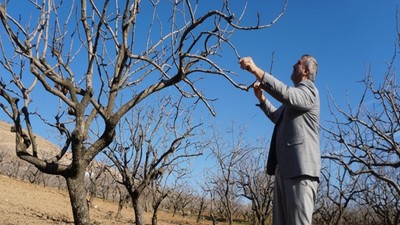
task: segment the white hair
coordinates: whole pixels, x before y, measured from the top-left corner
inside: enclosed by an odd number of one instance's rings
[[[306,54],[302,56],[302,58],[304,57],[306,58],[305,63],[306,68],[308,69],[310,73],[308,79],[309,79],[314,82],[318,71],[318,64],[316,59],[312,55]]]

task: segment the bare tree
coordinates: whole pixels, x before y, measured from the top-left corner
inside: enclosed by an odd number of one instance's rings
[[[365,88],[358,105],[348,104],[347,110],[340,106],[332,98],[330,109],[333,119],[331,122],[331,127],[323,127],[328,139],[335,143],[332,148],[334,151],[324,154],[323,158],[333,160],[348,171],[350,176],[356,180],[355,176],[367,176],[372,182],[387,186],[385,190],[389,193],[396,199],[400,194],[400,144],[399,140],[400,126],[400,96],[398,83],[396,77],[395,66],[398,61],[397,49],[400,45],[400,32],[397,31],[396,49],[391,61],[387,65],[387,72],[382,76],[383,80],[381,84],[375,84],[370,67],[368,69],[365,78],[362,82]],[[395,216],[397,221],[393,221],[394,225],[400,223],[399,218]],[[392,224],[392,222],[388,223],[384,220],[384,224]],[[377,195],[376,197],[383,197],[383,195]]]
[[[13,157],[9,162],[8,161],[5,167],[4,166],[4,171],[7,176],[11,178],[22,178],[25,169],[22,169],[28,167],[26,162],[25,162]]]
[[[98,162],[96,161],[92,161],[92,162],[87,168],[86,177],[88,178],[85,186],[86,188],[86,192],[88,193],[89,197],[88,202],[90,207],[91,206],[92,208],[93,199],[98,196],[98,189],[102,188],[99,181],[106,175],[105,170],[106,172],[106,165]]]
[[[116,189],[119,184],[117,184],[113,178],[113,176],[109,174],[109,169],[108,171],[106,166],[105,168],[107,169],[104,171],[102,171],[102,175],[100,177],[97,181],[97,186],[98,184],[97,191],[99,196],[104,200],[112,200],[114,201],[115,200],[114,196],[119,192]]]
[[[322,169],[322,181],[320,185],[320,189],[315,211],[316,216],[315,220],[321,224],[325,223],[335,225],[349,224],[350,217],[355,218],[354,214],[350,213],[352,209],[358,208],[357,200],[366,189],[364,185],[365,181],[365,176],[357,176],[355,177],[349,176],[348,171],[343,168],[336,165],[334,161],[330,161],[328,162],[324,161],[328,165]]]
[[[332,151],[322,157],[333,160],[347,170],[352,178],[346,178],[357,180],[356,176],[370,175],[368,179],[376,179],[382,185],[387,185],[387,191],[392,194],[395,199],[400,195],[400,174],[399,170],[400,164],[400,147],[397,136],[400,130],[400,97],[395,75],[390,71],[386,75],[383,84],[376,88],[372,79],[372,75],[368,74],[364,81],[365,89],[358,107],[355,109],[349,106],[349,111],[347,112],[339,107],[336,103],[334,105],[337,113],[332,112],[335,117],[334,124],[336,124],[336,129],[325,129],[331,139],[339,144],[341,148],[335,147],[336,151]],[[387,222],[391,220],[384,221],[384,224],[398,224],[400,218],[396,216],[397,221]],[[383,197],[383,195],[379,195],[376,197]]]
[[[160,179],[153,181],[150,185],[151,196],[152,200],[152,207],[153,211],[152,220],[152,225],[156,225],[158,221],[158,211],[161,205],[162,201],[168,197],[174,190],[174,188],[170,188],[167,184],[166,181],[168,181],[168,179]],[[172,172],[173,171],[169,171],[168,176],[167,174],[166,177],[170,177],[169,176]]]
[[[53,179],[54,177],[54,182],[56,187],[60,190],[67,190],[66,183],[65,184],[65,179],[63,179],[63,177],[59,175],[55,175],[57,176],[52,176]]]
[[[153,193],[152,194],[153,199],[152,204],[153,212],[151,222],[152,225],[157,225],[158,221],[158,211],[160,206],[162,202],[170,193],[170,189],[166,188],[155,188],[157,189],[152,188]]]
[[[258,225],[266,225],[268,221],[272,214],[272,206],[273,194],[274,182],[273,178],[267,175],[265,169],[266,164],[266,160],[265,149],[253,149],[251,153],[237,165],[238,169],[237,168],[238,177],[236,181],[241,191],[239,195],[251,201],[251,208],[255,216],[253,220]],[[264,143],[262,146],[266,146]]]
[[[0,147],[0,169],[3,163],[4,163],[7,158],[7,154],[8,155],[6,150],[4,148]]]
[[[207,186],[206,190],[204,190],[210,194],[210,215],[213,225],[216,225],[218,223],[217,220],[216,214],[214,210],[215,210],[216,206],[216,201],[217,201],[215,197],[216,193],[215,189]]]
[[[192,214],[193,208],[193,203],[195,200],[196,199],[194,195],[195,192],[191,186],[187,183],[186,184],[182,186],[183,193],[181,194],[179,199],[180,203],[179,202],[180,207],[179,207],[182,212],[182,216],[184,217],[189,216]]]
[[[206,199],[207,195],[206,189],[203,185],[205,184],[201,184],[198,186],[201,186],[201,190],[198,190],[198,194],[196,195],[198,199],[198,200],[194,201],[198,204],[198,209],[196,222],[199,223],[202,218],[204,213],[207,208],[207,203]]]
[[[164,200],[171,197],[171,195],[179,190],[182,186],[188,182],[188,176],[190,173],[189,169],[185,168],[181,169],[170,167],[169,170],[164,172],[163,176],[161,176],[156,180],[150,183],[149,189],[151,201],[151,205],[153,210],[152,219],[152,225],[156,225],[158,221],[158,213],[161,205]]]
[[[239,195],[239,190],[236,184],[238,171],[238,165],[244,161],[248,153],[253,149],[244,141],[244,129],[240,129],[238,133],[233,129],[232,129],[225,133],[230,137],[229,140],[224,140],[218,130],[213,129],[212,140],[209,146],[212,155],[216,161],[216,172],[209,178],[210,182],[210,186],[213,190],[215,194],[215,198],[221,200],[214,203],[220,203],[220,209],[225,218],[230,225],[233,224],[233,217],[235,210],[235,203]]]
[[[246,9],[245,4],[241,11],[235,11],[229,7],[228,0],[208,2],[190,1],[145,1],[139,0],[117,1],[78,1],[44,0],[40,1],[6,1],[0,7],[1,28],[3,33],[0,44],[1,57],[0,63],[7,73],[2,74],[0,84],[1,107],[14,125],[16,152],[18,157],[34,165],[42,172],[54,175],[62,175],[66,180],[76,224],[90,224],[89,210],[86,204],[84,182],[86,169],[92,160],[114,140],[117,125],[126,113],[153,94],[169,87],[173,87],[182,95],[202,102],[214,113],[207,97],[196,87],[196,83],[205,74],[222,76],[236,88],[247,90],[248,87],[238,84],[231,78],[235,73],[222,67],[218,61],[223,49],[240,57],[230,39],[235,30],[257,30],[272,26],[283,14],[286,8],[286,4],[274,20],[264,22],[259,16],[254,24],[243,24]],[[41,146],[36,143],[34,132],[41,130],[45,125],[64,136],[63,148],[52,158],[40,157]],[[22,5],[30,15],[19,15],[18,8]],[[67,152],[71,154],[69,160],[62,162]]]
[[[178,212],[182,212],[182,216],[184,217],[191,214],[191,210],[187,211],[187,207],[194,199],[193,193],[194,193],[189,184],[185,183],[186,184],[179,185],[171,194],[169,198],[170,204],[172,208],[173,212],[172,212],[174,217]]]
[[[384,182],[400,194],[400,184],[397,178],[400,165],[400,146],[397,137],[400,130],[400,116],[398,113],[400,110],[400,97],[396,80],[394,74],[387,74],[382,85],[376,89],[372,80],[372,76],[368,75],[364,80],[365,90],[357,108],[350,107],[348,112],[342,109],[335,103],[334,105],[337,112],[331,111],[335,119],[332,123],[336,125],[336,129],[324,129],[330,136],[327,137],[340,144],[341,149],[336,148],[336,152],[330,152],[322,157],[331,159],[336,161],[347,169],[351,175],[370,174]]]
[[[125,186],[132,200],[133,207],[135,212],[135,220],[137,225],[143,225],[143,211],[141,201],[144,192],[149,186],[153,182],[159,179],[166,174],[172,169],[194,157],[201,155],[203,147],[200,141],[195,139],[196,135],[202,134],[195,131],[200,125],[192,125],[192,119],[189,113],[192,110],[181,105],[181,98],[176,104],[172,98],[162,99],[158,101],[161,104],[150,107],[137,108],[133,111],[132,117],[128,117],[120,125],[118,138],[115,143],[111,145],[105,153],[109,158],[118,170],[121,178],[118,182]]]
[[[364,205],[370,209],[372,209],[375,214],[374,215],[376,221],[375,224],[398,225],[400,220],[400,196],[396,193],[394,189],[387,185],[382,181],[378,179],[368,179],[365,183],[366,190],[361,197],[360,204]],[[372,219],[372,216],[367,217]],[[396,178],[400,180],[400,177]]]
[[[122,214],[121,213],[124,206],[129,203],[129,198],[130,200],[129,194],[127,194],[126,188],[121,185],[116,185],[116,189],[118,192],[119,199],[118,200],[118,207],[117,212],[115,216],[115,218],[122,218]]]

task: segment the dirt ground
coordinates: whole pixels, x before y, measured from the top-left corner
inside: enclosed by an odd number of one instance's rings
[[[9,178],[0,174],[0,225],[36,225],[73,224],[73,217],[68,194],[66,191],[62,191],[55,188],[50,188],[36,185]],[[116,203],[109,202],[95,199],[92,204],[94,207],[90,208],[91,223],[94,225],[117,225],[134,224],[134,213],[131,207],[122,209],[122,219],[114,219],[118,208]],[[0,120],[0,148],[4,158],[2,159],[10,161],[12,157],[16,158],[15,153],[15,134],[10,132],[11,124],[5,122]],[[202,221],[197,224],[194,218],[183,217],[179,215],[174,216],[170,213],[159,211],[158,216],[158,225],[211,225],[212,221]],[[59,148],[40,136],[35,136],[42,149],[51,152]],[[144,220],[146,224],[151,224],[151,213],[145,213]]]
[[[0,174],[0,225],[36,225],[73,224],[73,217],[69,200],[68,193],[54,188],[48,188],[12,179]],[[132,208],[124,208],[122,211],[122,218],[117,220],[114,218],[118,207],[115,203],[105,202],[97,198],[93,204],[96,207],[90,208],[91,223],[95,225],[117,225],[133,224],[133,212]],[[202,224],[200,225],[213,224],[209,221],[203,221],[200,223],[196,223],[194,218],[184,218],[178,215],[174,217],[168,213],[160,211],[158,217],[158,225],[181,225]],[[145,224],[151,224],[151,217],[150,213],[145,213]]]

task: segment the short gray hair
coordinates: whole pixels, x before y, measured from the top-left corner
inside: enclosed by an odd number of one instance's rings
[[[306,54],[302,56],[302,58],[304,57],[306,58],[305,65],[309,71],[310,73],[308,79],[309,79],[314,82],[318,71],[318,64],[316,59],[312,55]]]

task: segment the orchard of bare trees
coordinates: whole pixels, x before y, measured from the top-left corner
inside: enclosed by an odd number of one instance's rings
[[[236,32],[252,32],[273,26],[285,14],[288,1],[282,1],[281,10],[269,21],[247,12],[246,3],[240,9],[232,8],[228,0],[210,2],[185,0],[181,1],[135,0],[121,1],[70,1],[45,0],[25,2],[23,12],[15,10],[20,2],[6,1],[0,5],[0,62],[1,66],[0,95],[1,117],[11,121],[11,131],[14,139],[13,158],[9,154],[11,148],[0,146],[0,173],[44,186],[55,186],[68,191],[75,225],[91,225],[90,216],[91,199],[95,197],[114,201],[118,205],[117,218],[126,205],[134,209],[132,216],[136,225],[144,225],[143,212],[153,212],[152,224],[157,225],[157,210],[165,210],[180,216],[189,216],[215,224],[222,222],[231,225],[238,221],[253,225],[266,225],[271,223],[274,180],[264,172],[268,140],[251,141],[246,138],[246,128],[233,127],[227,131],[218,129],[203,118],[196,117],[196,109],[203,106],[212,116],[216,113],[213,107],[214,96],[208,96],[202,87],[202,80],[224,79],[226,87],[246,91],[250,88],[236,81],[237,73],[223,63],[222,58],[226,53],[240,58],[236,43],[231,41]],[[331,121],[322,127],[325,144],[322,148],[324,166],[314,218],[315,224],[377,224],[396,225],[400,223],[400,150],[399,146],[400,104],[395,67],[400,58],[396,54],[388,65],[384,83],[374,83],[373,74],[367,71],[363,83],[365,91],[357,105],[344,106],[337,104],[333,95],[330,103]],[[202,181],[193,182],[193,162],[199,156],[216,163]],[[36,134],[49,129],[59,147],[51,150],[37,142]]]

